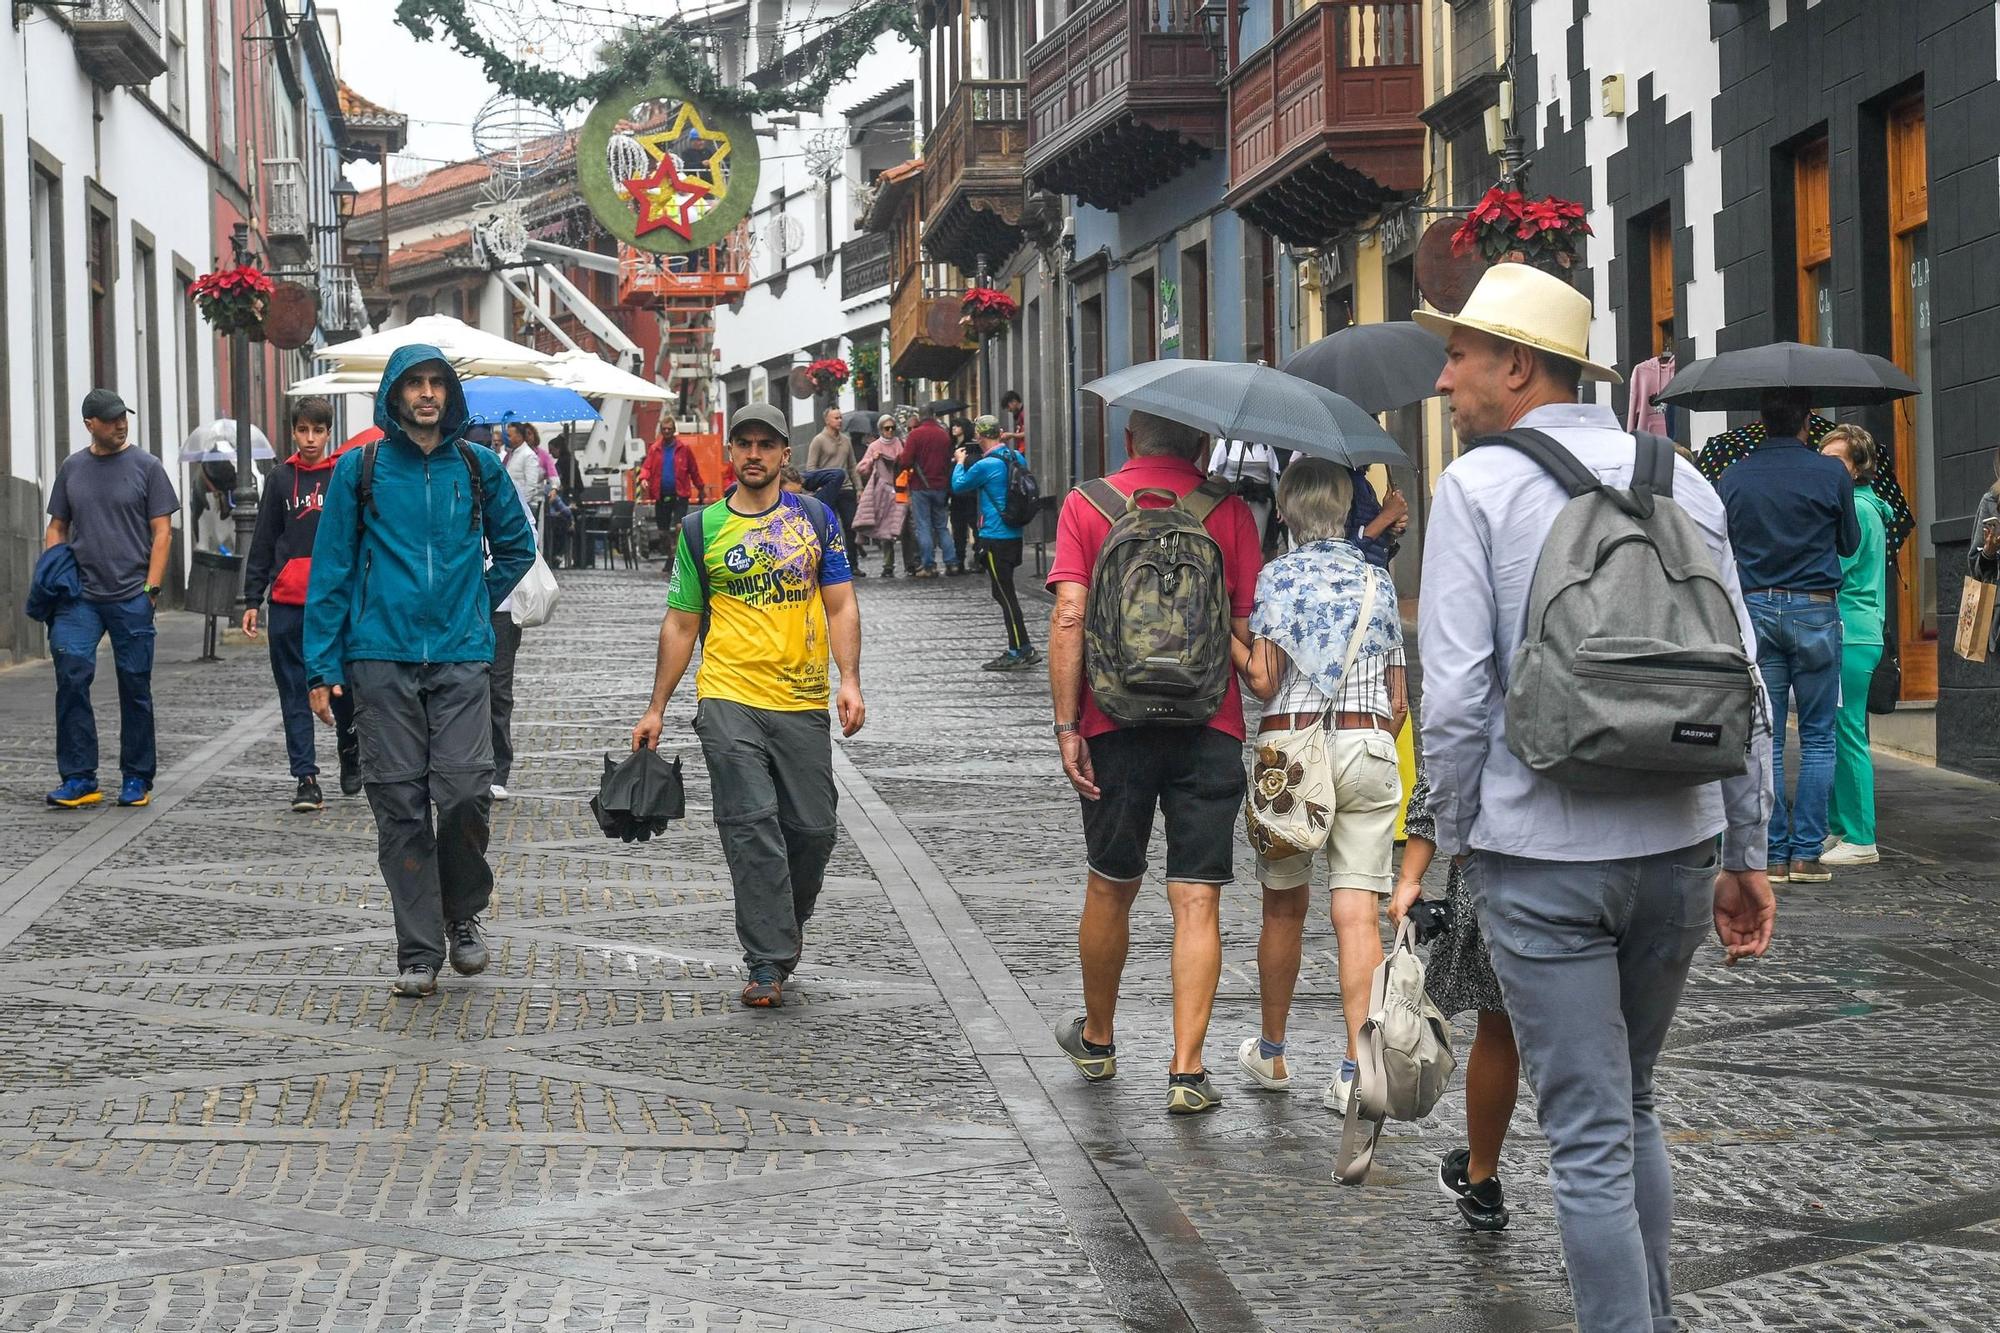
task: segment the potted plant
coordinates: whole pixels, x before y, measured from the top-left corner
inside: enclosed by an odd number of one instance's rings
[[[807,374],[820,393],[831,394],[847,382],[850,376],[849,368],[846,362],[838,358],[823,358],[812,361],[807,368]]]
[[[879,343],[869,341],[855,347],[852,381],[857,398],[864,398],[874,391],[879,373],[881,356]]]
[[[225,336],[244,331],[254,339],[261,337],[267,302],[275,287],[270,278],[253,265],[219,269],[196,280],[190,290],[205,321]]]
[[[1005,329],[1018,316],[1019,304],[1006,292],[987,287],[974,287],[966,292],[961,302],[962,322],[974,336],[982,340],[990,338]]]
[[[1496,186],[1488,191],[1453,236],[1453,251],[1461,256],[1477,248],[1489,263],[1521,262],[1565,278],[1578,262],[1577,250],[1582,237],[1592,234],[1583,203],[1550,196],[1532,202],[1519,192]]]

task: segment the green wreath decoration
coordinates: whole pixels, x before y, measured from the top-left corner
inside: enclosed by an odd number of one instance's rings
[[[488,41],[468,12],[465,0],[398,0],[397,21],[420,40],[444,40],[481,63],[490,82],[513,95],[558,113],[585,102],[598,102],[618,88],[670,79],[707,110],[743,114],[804,110],[821,105],[832,87],[852,74],[883,33],[892,32],[919,50],[925,44],[914,10],[906,0],[866,0],[836,19],[804,46],[786,54],[781,63],[798,74],[789,83],[767,88],[726,84],[693,40],[706,34],[702,27],[676,18],[635,28],[606,42],[600,51],[601,69],[579,76],[517,60]]]
[[[648,82],[610,89],[589,114],[580,133],[576,157],[580,192],[600,224],[621,242],[657,254],[680,254],[705,249],[724,240],[752,206],[760,175],[759,151],[754,129],[747,114],[717,107],[689,94],[677,81],[659,76]],[[606,150],[619,121],[636,105],[657,100],[681,102],[692,111],[703,127],[726,138],[729,163],[726,185],[712,196],[714,201],[684,236],[667,226],[643,231],[633,203],[611,171]]]

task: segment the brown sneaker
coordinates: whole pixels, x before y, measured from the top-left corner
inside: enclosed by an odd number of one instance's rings
[[[1832,879],[1832,872],[1819,859],[1795,860],[1790,864],[1789,883],[1827,883]]]
[[[760,967],[741,992],[740,999],[743,1006],[757,1008],[772,1008],[781,1007],[783,1002],[783,982],[774,969]]]

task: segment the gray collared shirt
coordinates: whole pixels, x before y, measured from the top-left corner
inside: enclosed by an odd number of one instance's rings
[[[1419,620],[1422,744],[1440,853],[1455,855],[1475,849],[1541,860],[1569,862],[1636,858],[1677,850],[1722,833],[1725,868],[1764,868],[1770,801],[1769,735],[1759,730],[1748,771],[1740,779],[1653,795],[1597,793],[1560,786],[1527,770],[1507,747],[1504,698],[1507,668],[1523,638],[1530,587],[1544,541],[1568,496],[1558,483],[1517,449],[1489,447],[1468,451],[1440,476],[1426,532]],[[1629,486],[1636,447],[1607,406],[1580,403],[1543,406],[1515,424],[1551,435],[1610,486]],[[1681,459],[1675,470],[1673,498],[1701,529],[1736,613],[1748,656],[1756,658],[1754,629],[1741,594],[1722,501],[1692,465]]]

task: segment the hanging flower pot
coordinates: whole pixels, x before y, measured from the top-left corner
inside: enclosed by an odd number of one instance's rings
[[[986,287],[974,287],[966,292],[961,302],[962,323],[972,335],[983,341],[1003,332],[1013,321],[1019,313],[1018,303],[1006,292]]]
[[[204,320],[223,335],[245,332],[254,340],[263,340],[263,325],[268,299],[276,288],[271,279],[254,266],[246,264],[235,268],[220,269],[196,280],[189,290]]]
[[[823,358],[811,362],[807,368],[807,374],[819,393],[829,394],[835,392],[850,379],[850,371],[846,362],[838,358]]]
[[[1463,255],[1477,249],[1491,263],[1520,262],[1566,279],[1577,264],[1581,238],[1592,234],[1583,204],[1551,196],[1531,202],[1520,193],[1495,186],[1476,204],[1453,238],[1453,253]]]

